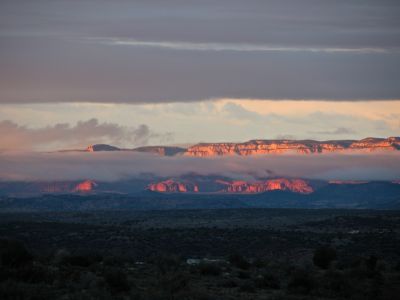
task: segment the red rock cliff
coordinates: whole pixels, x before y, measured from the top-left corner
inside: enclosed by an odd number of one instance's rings
[[[218,183],[222,184],[227,186],[221,191],[231,193],[258,193],[275,190],[286,190],[298,193],[308,194],[313,192],[313,188],[309,185],[307,181],[300,179],[290,179],[280,178],[278,179],[272,179],[264,181],[253,182],[241,181],[224,181],[218,180]]]
[[[199,190],[198,186],[196,184],[189,182],[181,182],[175,181],[172,179],[171,179],[164,181],[150,184],[147,188],[149,190],[159,192],[183,192],[181,193],[188,192],[198,192]]]
[[[391,137],[386,139],[380,138],[367,138],[359,141],[353,140],[322,141],[306,140],[253,140],[242,143],[202,143],[189,147],[184,154],[188,156],[198,156],[202,157],[207,156],[234,155],[241,155],[272,154],[292,153],[303,154],[321,153],[342,152],[352,152],[359,151],[363,152],[380,151],[395,151],[400,150],[400,137]]]
[[[74,188],[75,193],[76,192],[91,192],[97,185],[94,181],[88,180],[85,181],[80,183]]]

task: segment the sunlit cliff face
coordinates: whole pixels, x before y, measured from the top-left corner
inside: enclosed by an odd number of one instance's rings
[[[97,185],[94,181],[88,180],[85,181],[80,183],[74,188],[75,193],[76,192],[83,192],[83,193],[92,191],[95,186],[97,186]]]
[[[198,156],[202,157],[209,156],[234,155],[234,154],[243,156],[265,154],[275,154],[292,153],[301,154],[324,153],[332,153],[336,152],[341,153],[362,152],[385,151],[393,151],[400,150],[400,138],[396,137],[391,137],[386,139],[372,138],[368,138],[358,141],[348,140],[330,141],[322,142],[310,140],[301,141],[289,140],[254,140],[242,143],[205,143],[194,145],[188,148],[184,154],[188,156]]]
[[[313,188],[309,185],[307,181],[299,179],[290,179],[281,178],[277,179],[272,179],[264,181],[250,182],[238,180],[236,181],[230,181],[218,180],[214,181],[220,186],[220,189],[213,192],[224,193],[259,193],[276,190],[286,191],[285,190],[297,193],[308,194],[313,192]],[[203,192],[196,183],[191,182],[175,181],[172,179],[164,181],[150,184],[147,190],[164,193],[166,192],[170,193],[177,192],[183,193],[188,192]]]
[[[131,151],[153,153],[162,156],[170,156],[181,155],[199,157],[234,155],[247,156],[265,154],[304,154],[327,153],[362,153],[377,152],[400,151],[400,137],[390,137],[388,138],[367,138],[360,140],[338,140],[326,141],[304,140],[253,140],[241,143],[202,143],[193,145],[187,148],[164,146],[152,146],[129,149],[121,149],[114,146],[103,144],[99,144],[91,145],[86,148],[86,152],[111,151]]]
[[[180,182],[171,179],[157,183],[153,183],[148,186],[148,190],[159,192],[179,192],[183,193],[188,192],[199,192],[199,189],[197,185],[193,183],[189,182]]]
[[[277,179],[273,179],[264,181],[255,182],[237,181],[217,181],[225,186],[222,192],[235,193],[260,193],[268,191],[279,190],[286,190],[297,193],[308,194],[314,192],[313,188],[309,185],[307,181],[299,179],[290,179],[281,178]]]

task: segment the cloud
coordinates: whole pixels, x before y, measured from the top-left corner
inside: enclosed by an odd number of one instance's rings
[[[151,140],[169,140],[173,137],[171,133],[162,134],[154,133],[147,125],[142,124],[135,128],[125,126],[121,126],[115,123],[101,123],[96,119],[92,119],[85,121],[80,121],[73,125],[66,123],[60,123],[50,126],[38,128],[31,128],[17,124],[10,120],[0,121],[0,134],[2,137],[0,141],[0,149],[5,150],[11,150],[20,149],[27,150],[50,149],[66,147],[75,147],[82,148],[90,144],[97,143],[110,143],[123,146],[124,145],[132,146],[145,145]]]
[[[222,98],[248,99],[343,100],[399,99],[400,91],[399,81],[400,75],[400,41],[399,0],[343,0],[329,1],[307,0],[221,0],[217,1],[175,0],[127,1],[123,0],[107,1],[84,0],[74,1],[21,0],[2,0],[0,4],[0,91],[0,103],[48,103],[69,102],[136,103],[185,102]]]
[[[313,134],[331,135],[349,135],[356,134],[356,131],[350,128],[340,127],[337,128],[333,130],[327,131],[315,131],[309,132]]]
[[[283,134],[281,135],[277,135],[276,134],[275,139],[282,140],[295,140],[296,138],[296,136],[288,134]]]
[[[187,51],[226,51],[249,52],[298,52],[347,53],[363,54],[376,53],[386,53],[399,51],[399,49],[391,49],[367,47],[359,48],[319,47],[306,47],[284,46],[276,46],[265,44],[245,44],[223,43],[199,43],[175,41],[147,41],[131,39],[111,38],[88,38],[88,40],[109,45],[142,47],[159,48]]]
[[[153,174],[164,177],[177,176],[189,173],[197,173],[203,175],[216,174],[241,179],[253,179],[269,177],[291,177],[315,179],[366,180],[392,180],[400,178],[400,153],[374,154],[359,154],[283,155],[258,156],[242,157],[236,156],[204,158],[180,156],[166,157],[142,153],[128,152],[101,152],[93,153],[79,152],[57,153],[12,153],[2,152],[0,156],[0,180],[73,180],[90,179],[102,181],[112,181],[142,176],[144,174]]]
[[[248,110],[245,108],[240,104],[230,101],[229,101],[222,106],[221,111],[226,114],[231,118],[255,121],[256,120],[262,120],[266,117],[256,112]]]

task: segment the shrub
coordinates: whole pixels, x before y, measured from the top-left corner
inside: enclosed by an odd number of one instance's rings
[[[180,258],[176,256],[172,255],[163,255],[153,258],[153,262],[157,267],[158,271],[162,274],[166,274],[168,272],[175,272],[179,269],[181,262]]]
[[[225,279],[227,280],[223,280],[219,285],[220,287],[229,288],[234,288],[238,286],[238,284],[235,280],[229,279]]]
[[[267,266],[267,265],[266,261],[262,260],[261,258],[257,258],[257,259],[253,261],[253,266],[256,268],[263,268]]]
[[[25,283],[13,281],[14,280],[9,280],[0,284],[0,299],[5,300],[14,300],[18,299],[35,300],[51,299],[55,299],[55,293],[48,286],[42,285],[33,285]]]
[[[370,271],[374,271],[375,270],[377,265],[378,259],[376,256],[372,255],[368,257],[365,261],[365,263],[367,267]]]
[[[50,284],[53,282],[54,278],[51,274],[46,266],[37,264],[31,264],[22,267],[14,272],[13,276],[14,280],[21,281],[29,283],[37,284],[38,283],[45,283]]]
[[[255,280],[256,285],[258,288],[267,289],[280,289],[280,283],[279,279],[271,274],[264,274],[260,279],[260,277]]]
[[[130,286],[127,278],[125,273],[124,273],[120,270],[114,269],[116,270],[107,270],[104,276],[106,282],[111,289],[116,292],[126,292],[130,290]]]
[[[27,250],[22,242],[16,240],[4,239],[0,239],[0,265],[11,267],[19,267],[27,264],[32,261],[32,256]]]
[[[250,263],[242,256],[238,254],[234,254],[229,257],[229,261],[230,263],[238,268],[245,270],[249,269],[250,267]]]
[[[289,278],[288,289],[296,293],[308,294],[311,290],[315,288],[315,281],[311,273],[304,270],[294,270]]]
[[[72,266],[76,266],[86,268],[90,266],[93,262],[91,258],[88,256],[78,255],[74,255],[72,256],[68,256],[64,258],[63,262],[64,264],[68,264]]]
[[[328,291],[329,291],[330,295],[339,295],[345,297],[351,295],[352,289],[350,282],[350,278],[348,278],[344,272],[335,270],[330,270],[324,274],[324,276],[322,279],[322,284],[324,289]]]
[[[171,296],[169,298],[174,298],[172,296],[176,294],[186,290],[188,288],[189,284],[189,279],[188,275],[184,272],[170,272],[170,273],[162,275],[159,279],[159,288],[165,293]]]
[[[247,281],[243,282],[240,286],[239,289],[241,292],[254,293],[255,291],[255,287],[253,282],[249,281]]]
[[[239,271],[238,276],[238,278],[243,279],[249,279],[250,277],[250,273],[245,271],[241,271],[243,270]]]
[[[313,258],[313,264],[323,269],[328,269],[332,261],[334,261],[337,257],[336,250],[332,248],[327,246],[323,246],[315,250]]]
[[[221,268],[216,264],[207,263],[203,263],[199,265],[199,271],[201,275],[210,276],[219,276],[221,273]]]

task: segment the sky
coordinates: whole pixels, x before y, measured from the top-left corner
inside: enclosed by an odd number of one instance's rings
[[[114,0],[0,0],[0,150],[33,150],[37,151],[84,147],[94,143],[108,143],[123,147],[163,144],[182,145],[200,142],[239,141],[280,138],[329,140],[334,139],[358,139],[370,136],[383,137],[400,136],[400,2],[396,0],[250,0],[246,1],[232,0],[196,1],[192,0]]]

